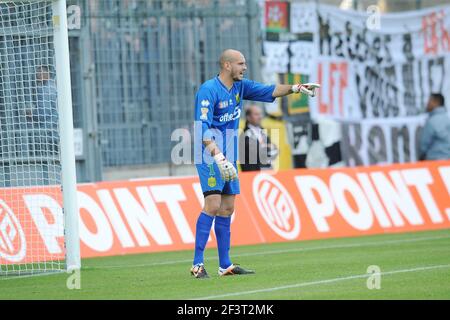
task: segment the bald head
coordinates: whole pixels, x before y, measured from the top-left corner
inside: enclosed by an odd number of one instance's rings
[[[239,51],[232,49],[227,49],[222,52],[219,59],[221,72],[224,76],[228,77],[234,81],[241,81],[247,68],[245,58],[243,54]]]
[[[244,58],[243,54],[239,51],[232,49],[227,49],[222,52],[222,53],[219,60],[221,69],[222,69],[226,66],[225,65],[227,62],[232,63]]]

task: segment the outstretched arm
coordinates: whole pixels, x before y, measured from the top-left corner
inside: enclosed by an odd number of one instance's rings
[[[292,89],[292,85],[278,84],[275,88],[272,94],[272,96],[276,98],[281,97],[294,93]]]
[[[315,95],[315,90],[321,86],[315,83],[310,83],[290,85],[284,84],[272,85],[268,85],[245,79],[242,82],[244,86],[244,90],[243,99],[248,100],[264,102],[273,102],[275,98],[285,96],[294,93],[299,93],[306,94],[312,97],[316,96]]]
[[[276,86],[272,94],[273,98],[281,97],[294,93],[301,93],[306,94],[312,97],[316,96],[315,95],[315,89],[320,88],[320,84],[311,83],[307,83],[305,84],[300,84],[292,85],[280,84],[276,85]]]

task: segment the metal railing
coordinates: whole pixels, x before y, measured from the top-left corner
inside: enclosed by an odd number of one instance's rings
[[[122,1],[101,0],[93,1],[80,0],[71,2],[81,6],[83,16],[81,30],[72,32],[71,46],[72,50],[72,64],[80,63],[72,69],[75,118],[76,126],[85,128],[86,139],[96,139],[95,143],[100,147],[103,167],[169,163],[172,145],[170,139],[172,131],[177,128],[191,128],[193,120],[193,104],[195,93],[202,82],[215,76],[218,71],[217,58],[223,49],[232,47],[242,51],[250,62],[249,75],[257,77],[260,53],[259,34],[259,13],[256,1],[228,0],[209,0],[205,1],[169,0],[146,1],[142,0]],[[83,114],[95,109],[96,121],[95,128],[87,128],[83,122]],[[83,104],[84,91],[87,85],[93,85],[94,97]]]

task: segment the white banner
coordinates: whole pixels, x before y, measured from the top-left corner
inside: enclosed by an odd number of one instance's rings
[[[401,117],[413,117],[423,114],[430,92],[442,92],[446,97],[448,107],[450,100],[450,13],[450,6],[446,6],[411,12],[380,15],[376,12],[370,14],[351,11],[343,11],[331,6],[318,6],[317,14],[318,24],[315,35],[316,41],[316,62],[317,70],[311,75],[314,81],[320,82],[322,86],[317,99],[311,99],[312,116],[317,117],[324,117],[347,121],[359,121],[363,119],[385,119]]]
[[[425,120],[425,107],[431,93],[443,93],[447,109],[450,113],[450,5],[442,6],[421,10],[390,14],[381,14],[374,5],[368,12],[345,11],[334,6],[300,3],[292,3],[290,15],[290,37],[280,35],[281,41],[266,41],[263,48],[266,56],[265,73],[287,73],[307,75],[309,82],[318,82],[322,86],[315,98],[309,100],[311,117],[317,122],[324,119],[340,121],[343,125],[343,154],[347,165],[367,165],[371,164],[414,161],[418,159],[417,144],[421,128]]]
[[[317,6],[318,27],[314,35],[316,69],[311,75],[311,80],[321,83],[322,87],[316,99],[310,99],[311,116],[316,119],[324,118],[339,120],[345,124],[342,144],[343,152],[347,165],[363,165],[414,161],[418,159],[417,146],[421,127],[425,120],[425,109],[430,93],[439,92],[445,95],[447,110],[450,110],[450,6],[443,6],[419,11],[381,15],[377,12],[362,13],[351,11],[343,11],[331,6]]]

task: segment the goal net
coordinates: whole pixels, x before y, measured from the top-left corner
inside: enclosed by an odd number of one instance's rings
[[[70,86],[70,77],[65,0],[0,0],[0,277],[31,275],[39,273],[56,272],[79,267],[79,249],[77,225],[75,162],[73,151],[73,131]]]

